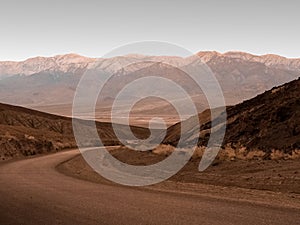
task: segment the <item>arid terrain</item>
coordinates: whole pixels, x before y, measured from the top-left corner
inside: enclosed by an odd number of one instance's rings
[[[288,194],[297,198],[300,202],[300,157],[296,159],[284,159],[280,158],[271,160],[265,160],[258,157],[246,160],[227,158],[223,159],[217,158],[209,168],[203,172],[198,172],[198,167],[201,157],[194,156],[180,172],[171,178],[169,183],[162,184],[162,186],[172,183],[176,184],[181,183],[186,185],[190,184],[195,188],[197,184],[202,184],[215,185],[221,187],[237,187],[247,189],[263,190]],[[58,170],[75,177],[95,182],[106,183],[111,183],[100,176],[86,163],[82,156],[79,155],[74,158],[58,166]],[[133,165],[150,165],[163,160],[168,156],[165,154],[147,152],[138,152],[121,147],[110,151],[112,155],[121,161]]]
[[[226,126],[220,122],[224,113],[223,108],[214,108],[218,115],[215,121],[211,121],[211,110],[205,110],[207,103],[201,94],[194,93],[194,88],[190,88],[190,95],[202,113],[178,122],[178,115],[168,113],[175,108],[166,102],[150,98],[146,101],[136,104],[130,116],[130,124],[138,125],[129,127],[135,136],[143,140],[150,136],[149,129],[138,126],[147,126],[150,119],[154,116],[161,116],[169,126],[164,137],[160,129],[155,129],[157,135],[150,142],[162,138],[163,143],[150,151],[135,151],[124,146],[117,137],[110,120],[111,104],[114,94],[127,82],[156,72],[159,68],[164,67],[165,77],[173,77],[187,86],[193,85],[187,80],[178,78],[184,75],[176,69],[158,64],[153,64],[116,72],[119,76],[112,79],[115,89],[108,85],[103,89],[107,96],[99,100],[96,109],[96,122],[92,121],[89,112],[83,112],[78,119],[63,116],[48,113],[70,115],[71,104],[67,101],[74,95],[74,87],[87,66],[96,61],[109,70],[115,69],[110,62],[119,59],[90,59],[75,55],[70,55],[51,58],[38,58],[19,63],[8,62],[0,64],[2,78],[0,84],[7,89],[0,90],[0,95],[8,101],[19,100],[29,107],[39,109],[45,112],[7,104],[0,104],[0,194],[1,198],[0,213],[0,224],[37,224],[210,224],[295,224],[300,218],[300,130],[299,125],[300,99],[299,60],[291,60],[276,56],[255,56],[243,53],[226,53],[207,52],[198,54],[205,62],[211,65],[224,88],[226,101],[231,103],[226,109],[227,116],[225,137],[218,155],[207,170],[199,173],[198,166],[203,156],[212,128]],[[89,151],[103,151],[98,139],[91,139],[91,124],[96,124],[98,135],[114,157],[125,163],[140,166],[155,164],[165,159],[172,153],[179,140],[181,129],[185,129],[186,139],[178,154],[187,154],[191,141],[195,140],[198,145],[186,166],[169,179],[161,183],[139,188],[122,186],[107,180],[93,170],[76,149],[79,145]],[[125,138],[128,133],[125,125],[115,123],[115,127]],[[79,132],[83,138],[79,144],[75,140],[73,126],[80,128]],[[200,130],[196,130],[194,122],[197,116],[201,123]],[[184,67],[183,58],[171,58]],[[229,79],[221,80],[228,73],[237,75]],[[22,88],[17,85],[27,82],[31,88]],[[264,80],[271,73],[274,79]],[[64,93],[65,100],[55,93]],[[54,91],[45,95],[48,87]],[[231,84],[240,87],[233,90]],[[127,61],[133,56],[121,59]],[[36,67],[37,63],[45,67]],[[16,70],[10,70],[13,64]],[[10,91],[13,85],[15,93]],[[66,88],[66,84],[73,84]]]
[[[199,118],[202,123],[200,134],[191,133],[188,137],[198,138],[198,146],[188,164],[177,174],[171,178],[170,182],[177,183],[191,184],[194,189],[197,184],[214,185],[224,187],[235,187],[247,189],[265,190],[280,193],[291,194],[292,198],[298,199],[300,192],[300,142],[300,138],[298,130],[300,122],[299,120],[300,104],[299,100],[300,94],[300,79],[272,89],[256,97],[235,106],[227,107],[227,128],[222,148],[211,166],[205,172],[199,172],[198,169],[199,162],[205,150],[211,123],[210,118],[210,112],[207,110],[199,114]],[[123,147],[118,148],[111,151],[112,155],[121,161],[133,165],[150,165],[163,160],[171,154],[172,154],[180,136],[180,131],[182,124],[178,123],[168,129],[164,143],[170,145],[161,145],[149,152],[139,152]],[[97,182],[107,182],[91,169],[81,156],[77,156],[58,167],[60,171],[79,178]],[[194,129],[194,124],[190,123],[191,118],[181,123],[188,123],[192,132]],[[181,149],[183,154],[186,149]]]
[[[196,104],[199,112],[208,108],[207,101],[202,91],[198,89],[192,81],[184,76],[182,68],[193,68],[195,61],[200,60],[208,65],[220,84],[224,93],[225,100],[227,105],[233,105],[256,96],[273,87],[280,85],[298,78],[300,74],[299,59],[290,59],[275,55],[269,55],[257,56],[242,52],[228,52],[223,54],[216,52],[200,52],[195,55],[185,58],[170,56],[158,56],[130,55],[111,58],[89,58],[74,54],[62,55],[51,57],[39,57],[20,62],[0,62],[0,102],[15,105],[19,105],[60,115],[71,116],[73,99],[79,80],[88,72],[96,68],[104,73],[108,73],[113,75],[102,92],[101,96],[96,107],[96,118],[103,122],[110,122],[110,110],[113,100],[120,89],[133,80],[142,77],[154,75],[170,79],[184,87]],[[156,116],[161,116],[166,119],[168,126],[180,121],[173,109],[166,103],[148,99],[142,102],[132,110],[132,124],[147,126],[148,118],[145,119],[145,115]],[[91,118],[91,112],[87,112],[81,115],[85,118]],[[169,96],[177,95],[173,92],[169,92]],[[167,64],[172,63],[176,68]],[[124,99],[124,105],[128,104]],[[91,86],[95,85],[91,81]]]
[[[62,174],[55,169],[60,164],[78,155],[78,151],[66,151],[44,156],[6,163],[0,165],[0,185],[1,202],[0,209],[1,215],[0,220],[1,224],[23,224],[25,220],[27,224],[129,224],[200,224],[254,224],[290,225],[300,220],[299,213],[300,208],[298,195],[228,187],[220,187],[213,185],[204,185],[199,183],[195,185],[187,184],[183,182],[162,183],[161,186],[146,188],[136,188],[100,183],[89,182]],[[78,174],[85,171],[80,170]]]
[[[76,148],[77,144],[74,137],[72,123],[72,119],[67,117],[59,116],[28,109],[21,107],[13,106],[5,104],[0,104],[0,156],[2,160],[25,156],[31,156],[37,154],[55,152],[64,149]],[[105,145],[119,145],[120,143],[114,133],[111,123],[100,122],[96,122],[96,124],[99,136]],[[97,139],[91,139],[90,137],[92,121],[77,120],[80,127],[81,134],[85,136],[85,141],[82,145],[87,147],[99,145]],[[149,134],[149,130],[144,128],[136,127],[131,127],[131,129],[138,138],[146,138]],[[123,125],[116,125],[120,132],[126,132]]]
[[[300,225],[300,48],[299,13],[300,1],[291,0],[283,1],[194,0],[176,1],[142,0],[120,1],[33,0],[21,1],[0,1],[0,190],[0,225]]]
[[[300,79],[272,89],[251,99],[236,105],[227,107],[227,120],[226,124],[220,124],[221,119],[217,117],[215,126],[226,126],[226,131],[223,143],[223,147],[230,147],[236,149],[246,148],[246,150],[261,150],[266,153],[265,157],[268,158],[272,152],[277,150],[292,154],[292,151],[300,149],[300,87]],[[188,124],[191,132],[188,138],[198,139],[198,145],[206,145],[209,137],[211,126],[210,112],[208,110],[198,115],[201,123],[200,135],[198,131],[193,133],[194,124],[188,122],[194,120],[191,118],[186,121],[182,122]],[[181,123],[178,123],[168,128],[167,134],[164,143],[174,145],[178,142],[180,135]],[[220,117],[222,117],[223,110],[220,110]]]

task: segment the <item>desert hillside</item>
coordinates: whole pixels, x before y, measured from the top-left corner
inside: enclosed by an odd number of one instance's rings
[[[4,104],[0,104],[0,155],[3,160],[6,159],[21,156],[35,155],[36,154],[56,151],[67,148],[73,148],[77,146],[73,135],[72,124],[72,119],[70,118],[45,113],[20,107]],[[103,123],[97,122],[96,124],[99,136],[104,144],[109,145],[119,144],[118,138],[117,139],[110,123]],[[92,140],[88,137],[91,131],[89,125],[92,121],[77,120],[80,125],[81,133],[85,135],[85,141],[84,146],[95,146],[98,144],[97,140]],[[148,135],[148,130],[143,128],[135,127],[131,127],[135,135],[142,138]],[[117,129],[124,129],[123,125],[117,125]]]
[[[296,149],[300,149],[300,78],[284,85],[276,87],[252,99],[243,102],[237,105],[227,107],[227,125],[225,137],[223,145],[235,148],[245,147],[249,150],[262,150],[269,153],[273,150],[282,150],[286,152],[290,152]],[[205,145],[208,139],[211,127],[210,112],[207,110],[198,116],[202,124],[200,134],[200,136],[192,132],[190,136],[200,137],[197,145]],[[175,145],[178,141],[181,127],[181,123],[177,123],[169,128],[164,142],[170,144]],[[182,123],[188,124],[193,118]],[[193,130],[193,124],[190,124],[190,130]]]

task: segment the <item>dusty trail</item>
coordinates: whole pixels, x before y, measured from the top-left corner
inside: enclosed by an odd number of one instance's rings
[[[79,152],[76,150],[2,164],[0,168],[0,224],[108,224],[210,224],[222,225],[239,224],[263,224],[282,225],[299,224],[300,218],[299,210],[281,207],[267,207],[254,203],[225,200],[207,197],[149,191],[142,189],[130,188],[93,183],[66,176],[55,170],[56,165],[76,155]]]

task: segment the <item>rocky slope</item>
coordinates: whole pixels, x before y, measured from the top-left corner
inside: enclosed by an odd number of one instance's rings
[[[24,108],[4,104],[0,104],[0,157],[3,159],[11,158],[19,156],[25,156],[38,154],[48,152],[56,151],[67,148],[73,148],[77,146],[74,137],[72,127],[72,119],[66,117],[58,116]],[[114,133],[111,123],[103,123],[97,122],[96,124],[99,136],[104,144],[111,145],[120,144]],[[91,121],[76,120],[80,126],[80,132],[83,136],[84,141],[83,146],[98,146],[98,141],[90,138],[90,134],[91,130],[90,125]],[[136,127],[130,127],[136,136],[143,138],[149,134],[147,129]],[[115,125],[125,136],[124,126],[120,125]]]
[[[223,146],[229,146],[234,148],[245,147],[249,150],[262,150],[269,153],[273,150],[282,150],[289,153],[293,150],[300,149],[300,79],[272,89],[254,98],[234,106],[227,107],[227,127]],[[208,140],[211,127],[210,112],[207,110],[198,116],[202,124],[200,134],[195,133],[191,133],[190,136],[200,137],[198,141],[198,145],[206,145]],[[182,124],[178,123],[169,128],[164,143],[169,144],[176,145],[178,141]],[[192,118],[182,123],[189,124]],[[194,125],[190,124],[190,130],[193,130]]]

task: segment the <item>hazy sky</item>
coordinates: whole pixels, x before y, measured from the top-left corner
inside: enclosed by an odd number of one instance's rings
[[[49,56],[68,53],[78,53],[86,56],[99,57],[117,47],[132,42],[147,40],[158,40],[177,44],[193,52],[205,50],[214,50],[222,52],[233,50],[245,51],[256,54],[274,53],[289,57],[300,57],[300,31],[299,27],[300,17],[300,1],[265,0],[244,0],[208,0],[204,1],[196,0],[174,1],[153,0],[149,1],[137,0],[110,1],[92,0],[18,0],[0,0],[0,22],[1,26],[0,45],[0,60],[21,60],[35,56]]]

